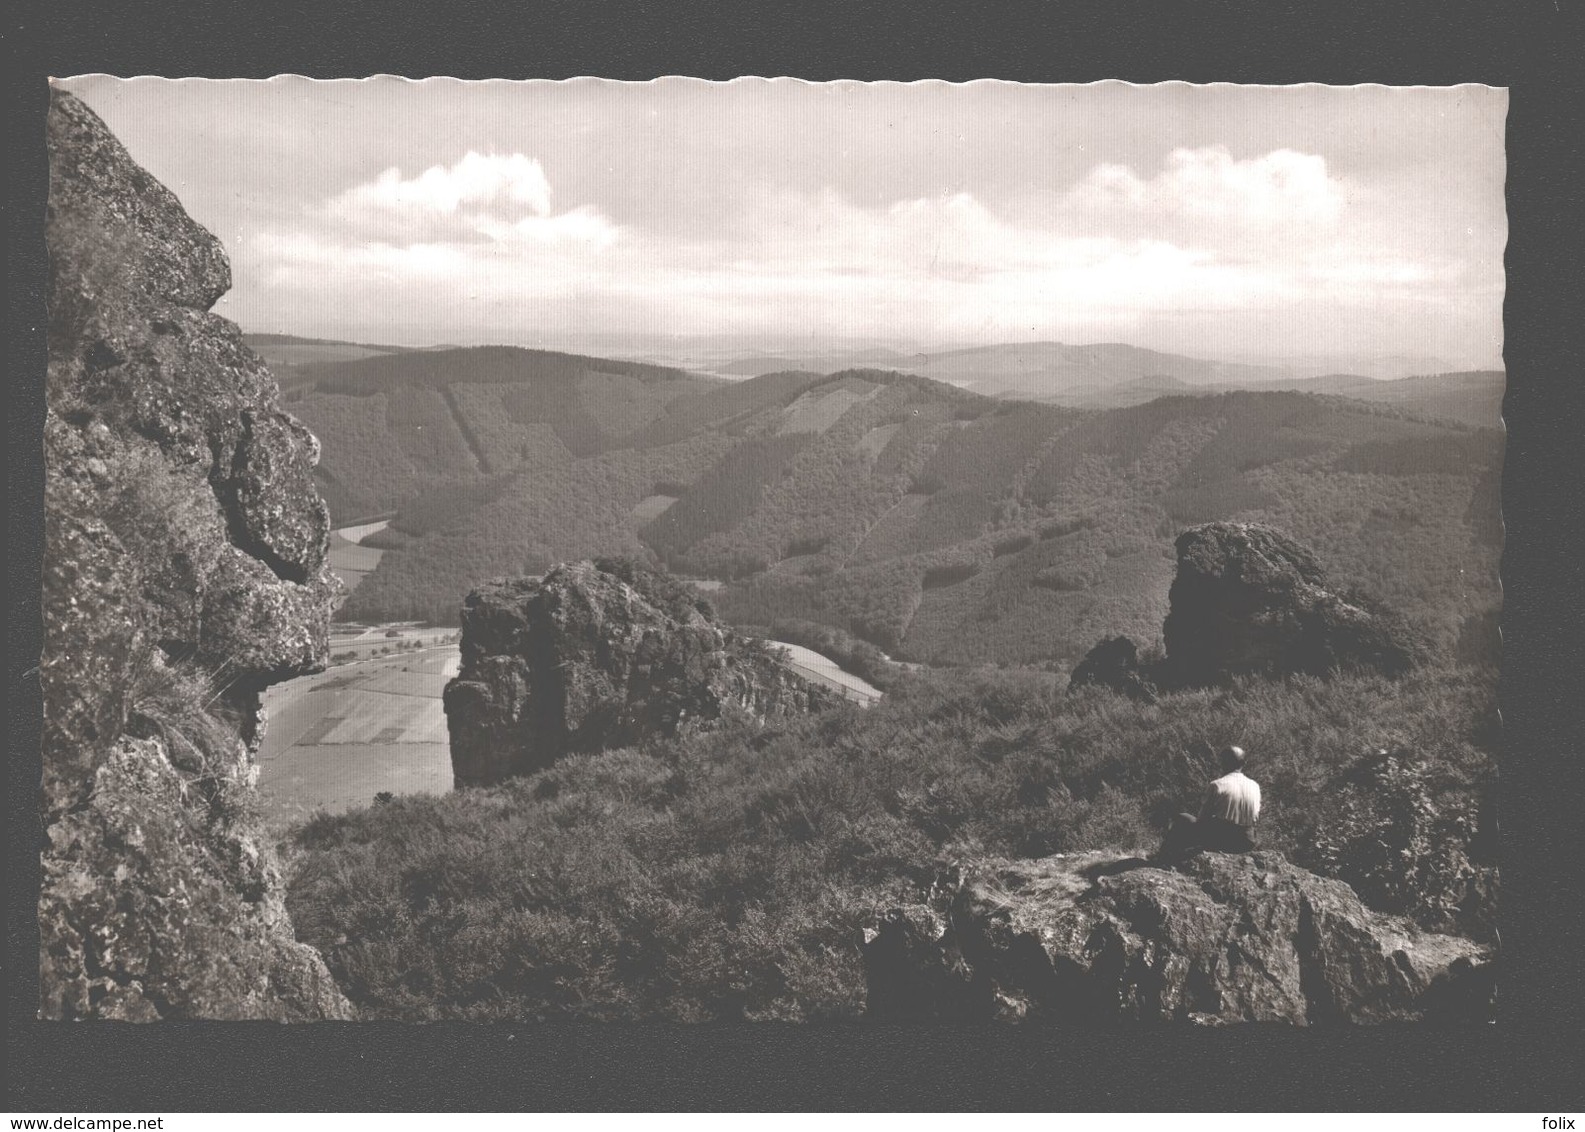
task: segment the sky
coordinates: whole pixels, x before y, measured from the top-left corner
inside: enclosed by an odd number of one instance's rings
[[[1501,367],[1506,92],[1496,88],[1277,87],[805,82],[789,79],[477,82],[450,80],[176,80],[85,76],[59,81],[102,116],[132,154],[226,245],[235,284],[215,309],[250,330],[401,344],[556,343],[595,336],[737,335],[766,342],[867,339],[926,347],[1027,341],[1116,342],[1215,358],[1412,355],[1445,359],[1450,369]]]

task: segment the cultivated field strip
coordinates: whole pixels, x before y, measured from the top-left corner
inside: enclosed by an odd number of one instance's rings
[[[329,674],[303,678],[269,689],[264,702],[271,719],[259,755],[259,788],[267,817],[278,824],[301,820],[318,809],[338,812],[372,803],[377,794],[443,793],[451,789],[452,778],[446,722],[440,698],[445,684],[457,670],[459,651],[453,645],[395,657],[381,657],[340,666]]]

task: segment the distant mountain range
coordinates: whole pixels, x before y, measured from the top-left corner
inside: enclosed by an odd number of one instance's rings
[[[735,358],[665,366],[707,376],[740,379],[787,371],[830,374],[853,368],[877,368],[917,374],[991,396],[1042,401],[1078,407],[1127,407],[1167,394],[1219,393],[1248,389],[1325,393],[1393,404],[1417,412],[1486,427],[1498,427],[1506,376],[1499,370],[1443,372],[1434,368],[1437,359],[1415,356],[1365,356],[1342,358],[1357,369],[1315,373],[1317,359],[1281,358],[1259,363],[1214,361],[1117,344],[1070,345],[1048,342],[996,345],[917,354],[862,341],[837,351],[814,354],[764,352]],[[289,385],[298,366],[396,353],[460,349],[452,346],[421,347],[357,344],[276,334],[245,336]],[[730,338],[708,344],[715,350],[735,342]]]
[[[369,540],[387,552],[344,607],[347,618],[454,621],[460,600],[477,581],[598,554],[630,553],[721,584],[710,597],[737,624],[815,621],[853,633],[908,661],[1070,664],[1101,636],[1125,631],[1147,641],[1160,630],[1176,532],[1212,518],[1270,521],[1321,552],[1333,575],[1416,617],[1449,652],[1496,608],[1501,528],[1497,507],[1502,434],[1431,410],[1500,396],[1500,373],[1385,382],[1341,375],[1253,391],[1222,388],[1232,369],[1206,362],[1188,378],[1144,370],[1168,356],[1111,347],[1075,354],[1013,347],[993,354],[1008,374],[1054,357],[1115,375],[1112,408],[1088,408],[994,397],[926,377],[867,367],[828,374],[787,370],[729,382],[663,366],[509,347],[382,352],[350,343],[264,343],[348,354],[339,360],[280,362],[284,404],[319,436],[324,451],[316,476],[339,525],[394,513],[390,527]],[[1390,390],[1396,400],[1341,397],[1339,392]],[[984,351],[950,351],[964,373]]]
[[[1486,370],[1425,374],[1395,379],[1379,379],[1349,374],[1331,374],[1304,380],[1274,383],[1272,387],[1303,392],[1332,394],[1400,406],[1425,415],[1460,421],[1480,427],[1499,427],[1506,379],[1503,371]]]
[[[1287,369],[1209,361],[1118,344],[1071,345],[1054,342],[1034,342],[973,347],[920,353],[872,349],[839,352],[822,356],[759,355],[737,359],[714,367],[719,372],[750,376],[792,368],[826,372],[877,364],[967,387],[988,395],[1013,395],[1046,399],[1089,387],[1105,387],[1151,377],[1169,377],[1194,386],[1216,381],[1258,383],[1294,375]]]
[[[877,366],[918,374],[992,396],[1030,399],[1075,406],[1120,407],[1143,402],[1166,393],[1219,393],[1239,389],[1288,390],[1330,393],[1396,404],[1474,424],[1496,425],[1504,382],[1501,371],[1438,372],[1434,359],[1404,357],[1359,359],[1357,372],[1317,372],[1314,362],[1293,358],[1267,364],[1207,360],[1120,344],[1071,345],[1049,341],[911,354],[874,348],[819,355],[754,355],[712,365],[711,372],[744,377],[792,369],[823,373]]]
[[[448,346],[424,346],[420,347],[357,343],[273,333],[249,333],[244,335],[244,341],[270,364],[279,381],[287,378],[297,366],[329,362],[355,360],[373,356],[452,349]]]
[[[1415,413],[1458,421],[1479,427],[1499,427],[1506,383],[1503,371],[1470,371],[1419,375],[1395,379],[1380,379],[1350,374],[1331,374],[1312,378],[1271,381],[1249,386],[1220,381],[1197,386],[1170,376],[1156,375],[1123,382],[1109,387],[1090,386],[1048,399],[1053,403],[1087,407],[1120,407],[1142,403],[1166,394],[1211,395],[1246,389],[1261,391],[1286,391],[1334,395],[1399,406]]]
[[[1217,383],[1245,385],[1260,384],[1290,375],[1279,369],[1198,359],[1121,344],[1066,345],[1055,341],[991,346],[923,355],[912,359],[908,369],[928,377],[959,384],[990,395],[1032,397],[1038,399],[1071,398],[1085,390],[1103,391],[1125,383],[1167,379],[1193,387]]]

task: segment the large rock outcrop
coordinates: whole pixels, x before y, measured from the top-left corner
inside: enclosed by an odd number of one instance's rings
[[[832,700],[832,695],[793,676],[764,648],[717,623],[697,595],[682,583],[624,561],[603,560],[559,566],[541,578],[500,579],[470,592],[462,608],[462,667],[444,693],[455,782],[459,787],[489,784],[541,769],[565,754],[634,745],[647,738],[672,736],[733,716],[763,718],[803,711]]]
[[[926,903],[892,910],[864,934],[869,1014],[877,1019],[1026,1020],[1085,1025],[1180,1021],[1214,1025],[1240,1021],[1269,1021],[1303,1025],[1421,1020],[1456,1022],[1487,1020],[1494,996],[1494,958],[1490,951],[1462,938],[1422,933],[1406,920],[1367,910],[1348,886],[1293,866],[1275,852],[1240,855],[1201,852],[1174,870],[1102,853],[1021,861],[988,860],[950,870],[938,879]]]
[[[1163,625],[1165,659],[1152,665],[1137,660],[1135,643],[1123,637],[1101,641],[1074,671],[1069,687],[1099,684],[1146,699],[1152,689],[1215,684],[1238,675],[1328,675],[1341,670],[1367,670],[1397,676],[1417,664],[1422,647],[1414,630],[1400,617],[1361,596],[1331,588],[1313,552],[1273,527],[1252,523],[1215,522],[1185,530],[1176,540],[1177,569],[1169,594],[1169,611]]]
[[[135,163],[98,117],[73,96],[56,91],[48,114],[50,313],[45,430],[46,518],[43,607],[43,885],[40,897],[41,1015],[52,1018],[336,1018],[349,1012],[316,952],[296,942],[285,911],[281,876],[251,805],[261,690],[273,681],[323,669],[335,584],[327,569],[328,514],[309,477],[319,446],[305,428],[277,408],[277,384],[231,323],[207,310],[230,285],[229,263],[218,241],[187,215],[174,195]]]
[[[1394,676],[1410,668],[1416,658],[1407,628],[1394,617],[1357,596],[1329,589],[1322,569],[1311,551],[1275,528],[1253,523],[1211,523],[1187,530],[1176,539],[1177,572],[1169,593],[1170,609],[1163,626],[1168,668],[1180,682],[1208,682],[1241,673],[1298,673],[1322,675],[1344,668],[1370,669]]]

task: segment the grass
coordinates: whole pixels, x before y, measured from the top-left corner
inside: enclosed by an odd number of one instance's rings
[[[128,735],[163,740],[168,757],[194,791],[209,822],[231,823],[253,816],[257,801],[247,777],[248,760],[239,737],[244,722],[230,699],[226,665],[212,671],[189,661],[169,660],[153,649],[138,654],[126,694]]]
[[[1381,746],[1415,753],[1428,803],[1450,811],[1470,809],[1491,784],[1496,727],[1493,673],[1464,669],[1421,672],[1397,682],[1374,678],[1245,683],[1140,704],[1097,688],[1070,695],[1047,673],[989,671],[909,675],[873,709],[842,708],[768,729],[737,727],[652,747],[576,757],[509,784],[433,798],[403,798],[338,817],[319,815],[296,832],[290,910],[301,936],[321,948],[340,985],[369,1017],[412,1020],[513,1018],[545,1014],[627,1019],[821,1019],[858,1017],[864,1005],[859,935],[875,911],[918,896],[939,862],[981,854],[1029,856],[1088,849],[1153,847],[1169,815],[1193,803],[1211,772],[1211,750],[1230,741],[1246,747],[1266,797],[1260,843],[1322,872],[1340,865],[1317,846],[1332,821],[1360,821],[1358,759]]]

